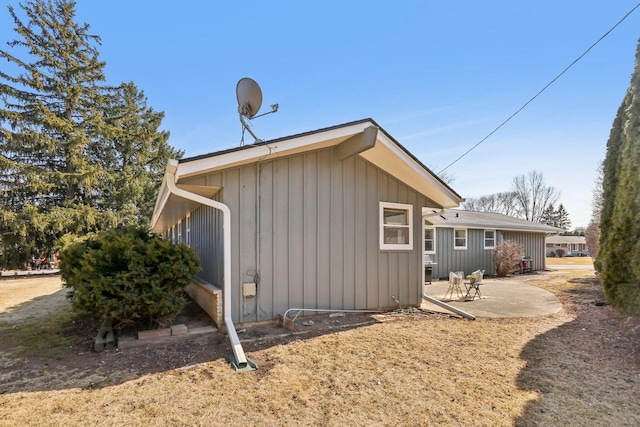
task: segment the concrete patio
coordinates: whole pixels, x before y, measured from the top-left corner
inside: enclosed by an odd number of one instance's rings
[[[506,278],[485,278],[480,288],[483,298],[465,301],[463,297],[456,299],[455,291],[452,299],[444,297],[449,285],[447,280],[436,280],[430,285],[424,285],[423,290],[426,295],[444,302],[456,308],[478,317],[489,317],[493,318],[508,317],[531,317],[549,315],[559,312],[562,308],[560,301],[551,293],[543,289],[526,284],[526,280],[543,278],[544,274],[536,274],[531,276],[514,276]],[[447,310],[423,299],[421,308],[430,311],[448,313]]]

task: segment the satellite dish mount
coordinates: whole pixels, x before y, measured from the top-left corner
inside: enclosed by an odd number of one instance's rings
[[[279,105],[275,104],[270,105],[272,110],[263,114],[257,115],[262,103],[262,92],[260,86],[253,80],[249,78],[243,78],[238,81],[236,89],[239,118],[243,128],[243,136],[246,129],[254,138],[256,144],[257,143],[263,141],[257,137],[255,133],[251,130],[250,125],[246,123],[245,119],[251,119],[261,117],[265,115],[277,112]],[[240,144],[243,145],[244,141],[244,135]]]

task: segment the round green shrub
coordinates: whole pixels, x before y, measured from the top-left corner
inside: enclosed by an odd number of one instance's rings
[[[60,254],[60,271],[66,287],[71,289],[68,295],[75,309],[99,315],[106,319],[112,319],[114,326],[122,326],[132,324],[160,324],[176,315],[184,308],[186,302],[183,296],[183,288],[192,280],[193,276],[200,268],[199,259],[190,247],[184,244],[175,244],[150,233],[145,229],[133,227],[123,227],[99,233],[85,240],[68,245]]]

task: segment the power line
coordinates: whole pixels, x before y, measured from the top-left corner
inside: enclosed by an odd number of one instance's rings
[[[640,7],[640,3],[639,3],[627,13],[611,28],[605,33],[560,73],[548,83],[531,98],[487,135],[448,165],[439,172],[437,173],[439,174],[443,172],[463,158],[491,136],[518,114],[540,95],[550,86],[554,83],[598,44],[605,38],[639,7]]]

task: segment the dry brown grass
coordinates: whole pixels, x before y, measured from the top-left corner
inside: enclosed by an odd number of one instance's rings
[[[16,279],[12,278],[0,280],[0,313],[5,312],[14,307],[20,304],[38,297],[53,294],[63,289],[60,276],[43,276],[41,277],[18,278]]]
[[[640,375],[639,344],[640,324],[637,319],[622,318],[604,304],[593,272],[571,271],[553,274],[546,280],[528,282],[553,291],[562,301],[566,310],[548,317],[519,319],[481,319],[469,321],[438,315],[387,315],[381,323],[253,351],[249,354],[261,367],[257,372],[237,374],[222,360],[149,375],[116,385],[93,389],[71,388],[55,391],[14,392],[0,395],[0,425],[221,425],[241,424],[246,425],[523,425],[640,425]]]
[[[558,265],[562,266],[579,265],[593,265],[593,259],[590,257],[547,257],[546,262],[547,266],[551,266]]]

